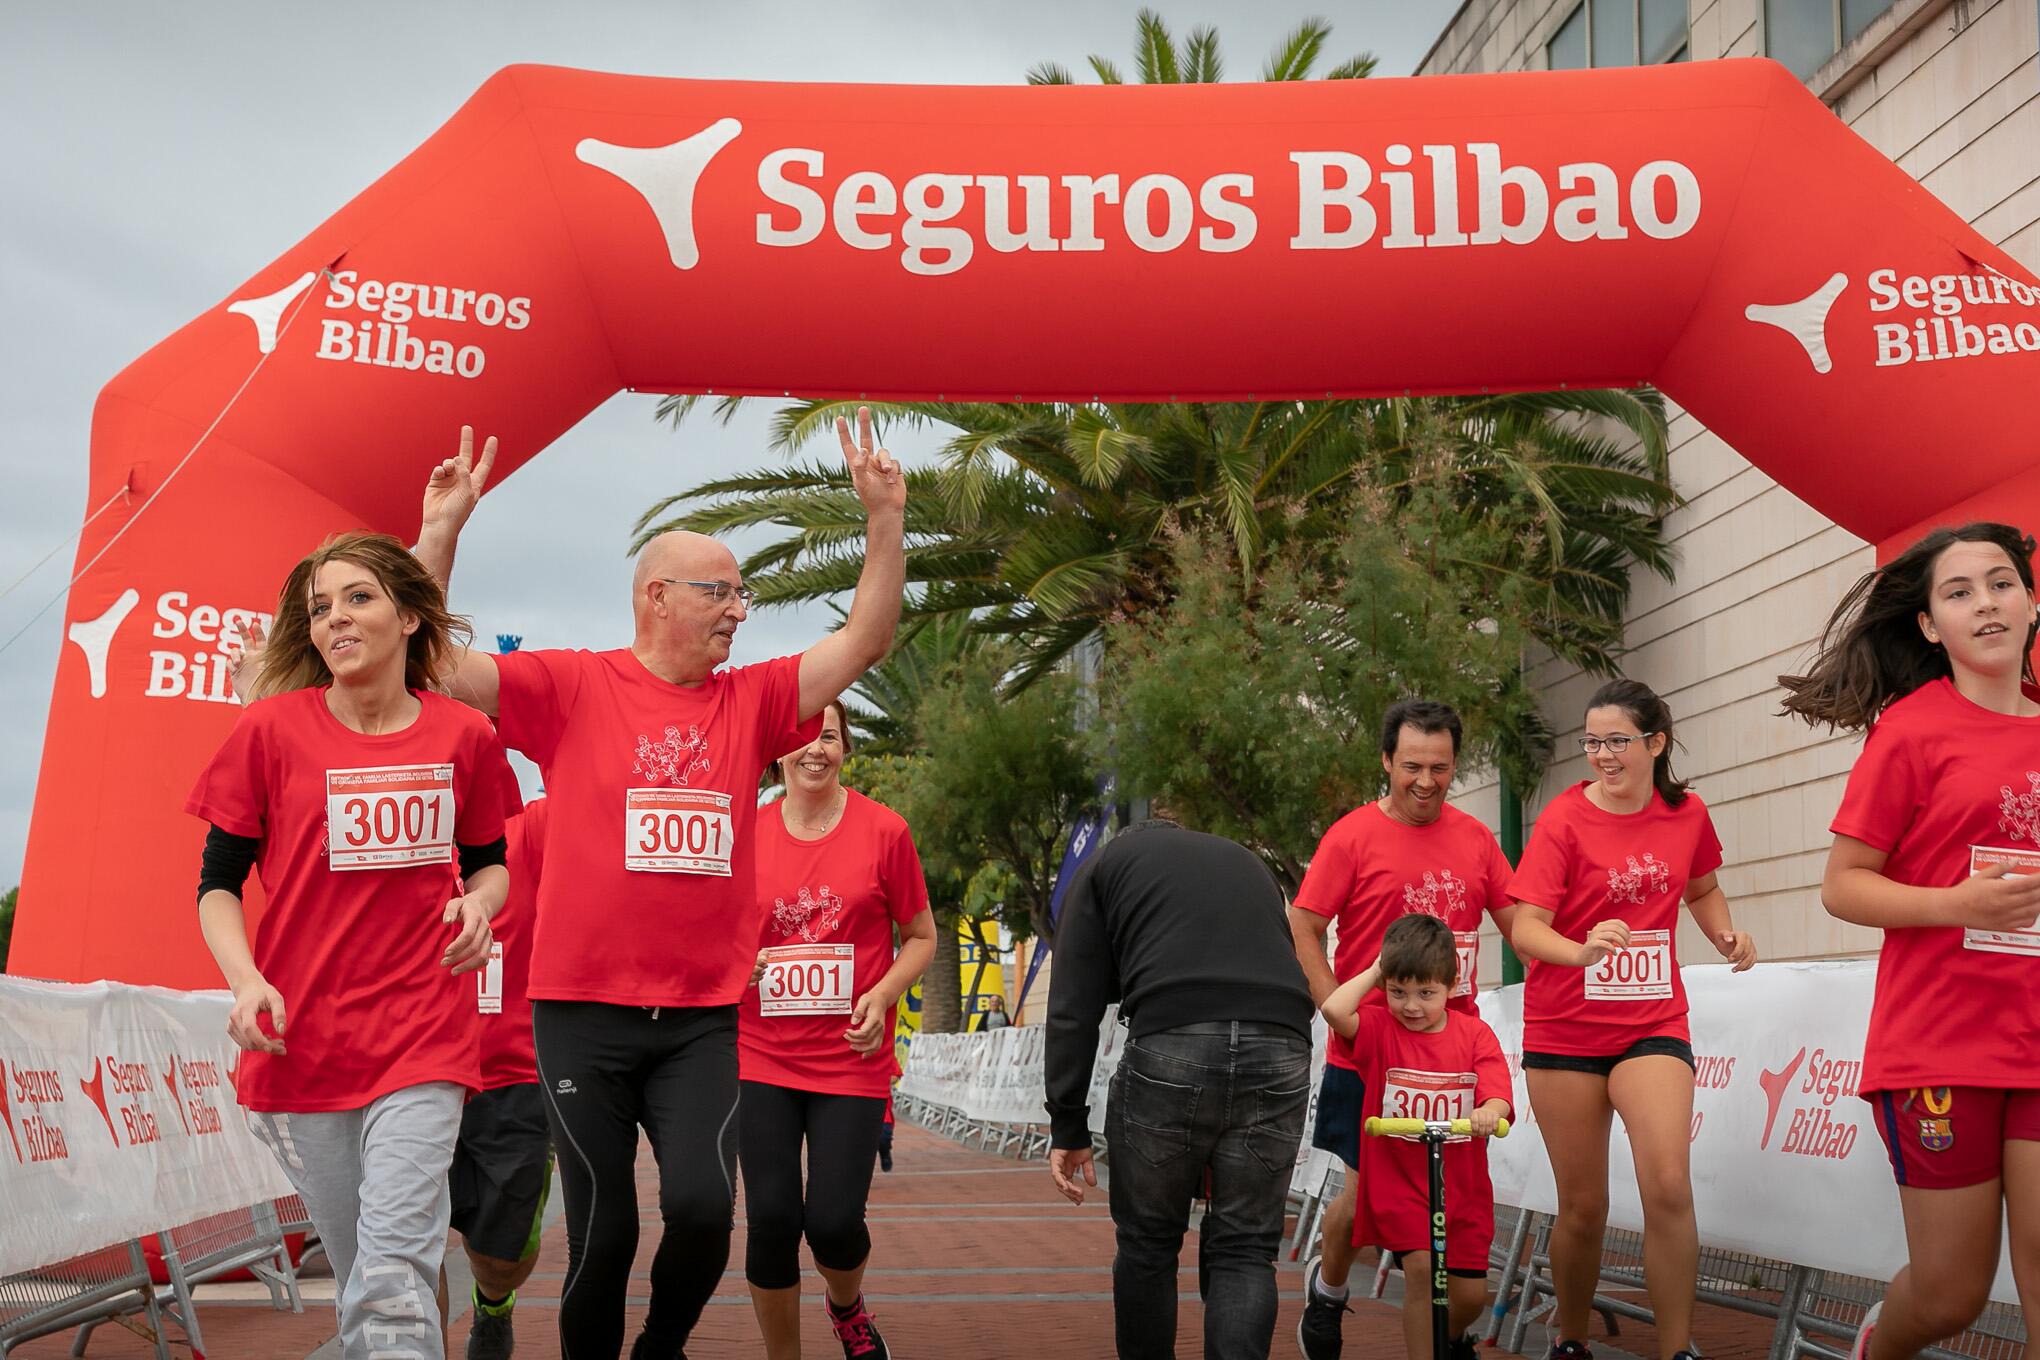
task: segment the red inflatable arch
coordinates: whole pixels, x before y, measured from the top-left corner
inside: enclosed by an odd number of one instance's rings
[[[218,648],[232,614],[268,610],[286,567],[329,531],[358,525],[412,535],[423,475],[462,422],[498,433],[511,470],[617,390],[993,399],[1278,398],[1656,384],[1778,480],[1855,533],[1886,543],[1945,513],[2040,518],[2040,314],[2030,276],[1844,126],[1777,64],[1739,61],[1612,71],[1162,88],[949,88],[687,82],[522,66],[500,72],[419,149],[275,262],[114,378],[95,409],[88,505],[136,493],[84,534],[48,728],[11,967],[42,976],[217,985],[190,913],[201,828],[179,810],[194,773],[235,717]]]

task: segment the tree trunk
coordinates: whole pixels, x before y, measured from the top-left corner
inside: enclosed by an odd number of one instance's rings
[[[925,1033],[952,1033],[961,1030],[961,1001],[959,940],[955,920],[938,915],[934,956],[922,980],[922,1001],[921,1028]]]
[[[934,958],[920,981],[920,1026],[923,1034],[954,1034],[963,1028],[963,962],[957,943],[957,923],[953,917],[937,916],[934,920]]]

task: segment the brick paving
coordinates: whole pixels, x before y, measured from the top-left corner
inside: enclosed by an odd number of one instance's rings
[[[1044,1166],[961,1147],[925,1130],[903,1123],[898,1130],[896,1171],[875,1176],[870,1215],[874,1247],[866,1297],[900,1360],[1108,1360],[1112,1355],[1110,1281],[1112,1231],[1101,1188],[1094,1201],[1075,1208],[1054,1194]],[[200,1315],[211,1360],[275,1360],[335,1356],[329,1280],[313,1280],[304,1315],[280,1314],[255,1301],[201,1296]],[[730,1268],[688,1348],[693,1360],[762,1355],[742,1274],[743,1234],[741,1207]],[[519,1357],[548,1360],[558,1357],[557,1307],[566,1267],[565,1233],[555,1211],[534,1276],[518,1296]],[[1357,1360],[1387,1360],[1402,1350],[1394,1303],[1357,1297],[1372,1285],[1373,1267],[1363,1264],[1354,1271],[1355,1311],[1346,1320],[1346,1355]],[[1769,1345],[1769,1321],[1703,1306],[1697,1323],[1710,1360],[1760,1360]],[[657,1239],[656,1170],[647,1148],[637,1168],[643,1235],[632,1283],[627,1335],[634,1334],[646,1303],[646,1270]],[[1278,1261],[1280,1310],[1272,1355],[1280,1360],[1297,1354],[1293,1337],[1301,1306],[1301,1266]],[[822,1313],[820,1280],[810,1273],[804,1278],[803,1350],[809,1360],[829,1360],[840,1353]],[[1195,1295],[1195,1240],[1186,1237],[1177,1354],[1201,1356],[1201,1306]],[[1624,1321],[1612,1346],[1595,1320],[1599,1360],[1657,1355],[1656,1334],[1646,1324]],[[120,1357],[150,1355],[150,1346],[115,1326],[104,1326],[94,1335],[88,1356]],[[12,1353],[26,1358],[67,1355],[67,1337],[35,1341]],[[468,1320],[458,1315],[450,1328],[450,1354],[462,1356]],[[173,1353],[192,1354],[180,1341]],[[1541,1356],[1540,1340],[1526,1348]]]

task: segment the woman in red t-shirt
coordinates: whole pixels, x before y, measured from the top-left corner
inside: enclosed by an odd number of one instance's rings
[[[897,1003],[933,958],[936,934],[921,865],[907,824],[896,813],[842,786],[839,771],[851,744],[843,708],[826,704],[817,738],[778,760],[787,797],[758,815],[756,881],[762,919],[757,974],[740,1010],[738,1146],[747,1214],[746,1273],[768,1360],[799,1358],[799,1243],[804,1232],[826,1287],[828,1316],[847,1358],[888,1355],[861,1295],[870,1244],[864,1211],[897,1063],[892,1039]]]
[[[289,573],[252,689],[257,695],[197,782],[186,808],[210,823],[199,887],[200,928],[234,996],[227,1032],[244,1052],[236,1077],[237,1096],[306,1203],[336,1272],[340,1337],[349,1356],[402,1336],[421,1356],[442,1354],[436,1289],[450,1211],[447,1174],[465,1098],[479,1087],[479,1019],[468,974],[486,964],[507,878],[496,771],[504,755],[485,717],[431,690],[458,628],[431,576],[393,537],[352,533],[330,541]],[[241,903],[248,869],[259,865],[267,900],[251,943]]]
[[[1861,580],[1842,598],[1807,675],[1782,677],[1787,712],[1833,728],[1869,731],[1830,829],[1835,834],[1823,880],[1823,903],[1835,918],[1884,930],[1859,1089],[1872,1106],[1899,1188],[1910,1258],[1858,1335],[1856,1354],[1898,1360],[1965,1329],[1982,1312],[1998,1268],[2002,1220],[2009,1217],[2013,1272],[2029,1317],[2040,1307],[2040,930],[2040,701],[2031,661],[2036,619],[2031,537],[2008,525],[1980,523],[1936,530]]]
[[[1562,792],[1541,814],[1509,889],[1519,908],[1511,937],[1529,966],[1524,995],[1523,1065],[1528,1092],[1553,1168],[1559,1208],[1551,1245],[1557,1315],[1554,1360],[1583,1360],[1607,1211],[1607,1151],[1613,1115],[1620,1113],[1631,1145],[1644,1217],[1644,1273],[1664,1355],[1689,1356],[1698,1248],[1689,1163],[1695,1068],[1675,941],[1681,903],[1736,972],[1756,961],[1751,937],[1734,929],[1716,876],[1723,854],[1706,808],[1671,771],[1672,713],[1660,697],[1638,681],[1616,680],[1600,686],[1588,703],[1580,745],[1597,777]]]

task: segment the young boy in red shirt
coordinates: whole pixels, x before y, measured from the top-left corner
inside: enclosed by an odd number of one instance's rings
[[[1511,1080],[1498,1039],[1481,1018],[1447,1008],[1459,965],[1450,927],[1432,916],[1412,914],[1389,926],[1378,961],[1327,998],[1321,1010],[1332,1030],[1352,1040],[1354,1057],[1366,1094],[1363,1116],[1471,1121],[1474,1138],[1454,1137],[1445,1148],[1447,1235],[1450,1313],[1455,1358],[1475,1353],[1464,1333],[1486,1306],[1486,1277],[1494,1230],[1493,1193],[1484,1141],[1502,1118],[1512,1117]],[[1376,1246],[1396,1257],[1405,1277],[1403,1320],[1410,1360],[1425,1360],[1431,1349],[1430,1290],[1418,1286],[1431,1275],[1427,1160],[1420,1141],[1404,1137],[1363,1137],[1353,1243]],[[1361,1006],[1362,999],[1378,985],[1385,990],[1387,1006]]]

